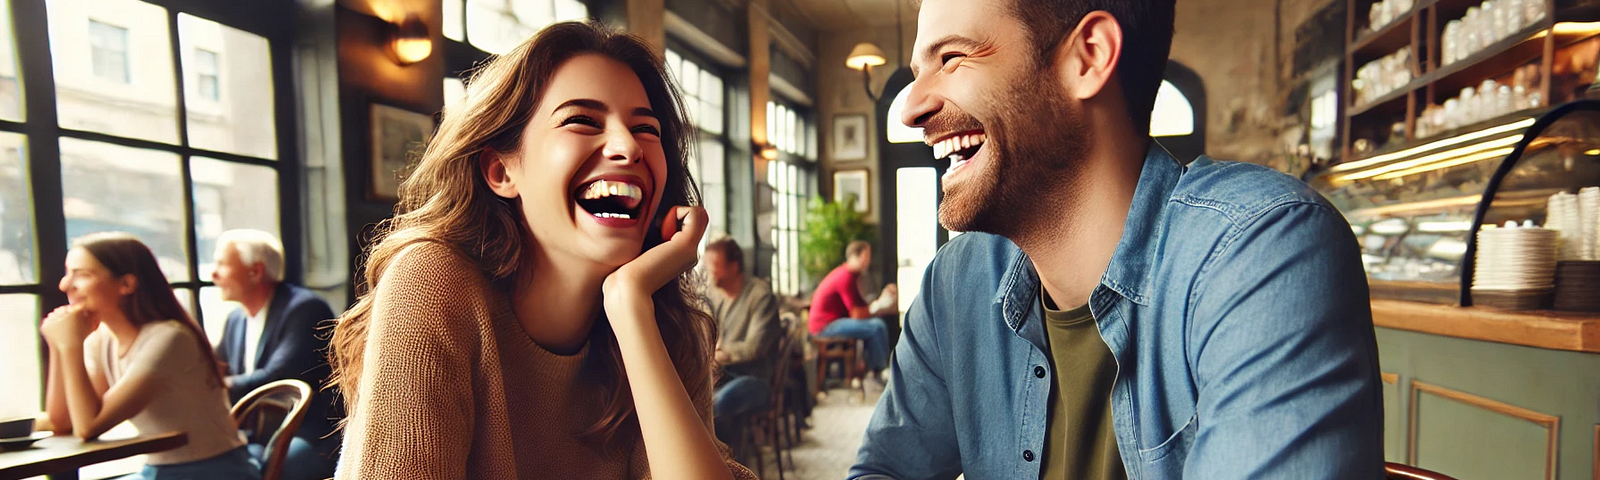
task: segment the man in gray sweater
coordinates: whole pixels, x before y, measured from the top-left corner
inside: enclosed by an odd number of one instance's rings
[[[707,244],[703,258],[713,283],[707,294],[710,312],[718,323],[719,338],[714,355],[717,363],[723,371],[714,395],[714,415],[718,439],[735,446],[739,429],[748,415],[759,411],[769,404],[771,378],[778,354],[776,350],[783,331],[779,322],[778,302],[767,282],[744,273],[742,249],[732,239],[724,238]]]

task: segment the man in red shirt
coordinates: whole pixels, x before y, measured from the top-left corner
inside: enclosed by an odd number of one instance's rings
[[[827,275],[819,284],[812,298],[809,319],[809,330],[814,337],[843,337],[863,340],[865,361],[869,372],[876,374],[888,365],[888,346],[886,325],[879,319],[874,318],[867,302],[863,299],[857,287],[857,277],[871,265],[871,245],[864,241],[854,241],[847,246],[845,262]]]

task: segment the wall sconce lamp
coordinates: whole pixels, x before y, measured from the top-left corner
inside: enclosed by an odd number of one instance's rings
[[[846,66],[852,69],[860,70],[862,73],[864,89],[871,100],[877,103],[880,95],[873,94],[870,85],[871,81],[870,72],[872,67],[886,64],[886,58],[883,51],[875,45],[869,42],[863,42],[855,46],[847,58]]]
[[[389,43],[389,53],[397,63],[403,66],[421,62],[430,56],[433,48],[427,25],[417,15],[409,15],[398,24],[391,24]]]
[[[778,157],[778,150],[775,146],[767,145],[760,148],[760,152],[759,153],[761,157],[769,161],[775,161]]]

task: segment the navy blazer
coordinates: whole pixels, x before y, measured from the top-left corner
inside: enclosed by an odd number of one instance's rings
[[[275,291],[268,309],[268,316],[255,352],[245,352],[245,335],[248,315],[242,307],[229,314],[222,339],[216,350],[218,358],[226,362],[232,385],[229,392],[231,401],[236,402],[252,391],[270,382],[291,378],[302,380],[312,386],[314,394],[303,421],[296,436],[312,441],[332,432],[332,403],[334,391],[322,389],[331,371],[325,357],[328,345],[327,334],[318,330],[322,322],[335,318],[328,304],[309,290],[282,282]],[[255,371],[244,374],[246,362],[254,363]]]

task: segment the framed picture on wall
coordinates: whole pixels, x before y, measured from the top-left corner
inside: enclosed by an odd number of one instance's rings
[[[863,114],[842,114],[834,117],[833,122],[832,152],[834,160],[861,160],[867,157],[867,116]]]
[[[835,202],[842,202],[852,196],[856,199],[855,211],[865,214],[870,212],[871,201],[869,195],[869,172],[865,169],[836,170],[833,175],[833,193]]]
[[[401,178],[411,164],[414,155],[419,156],[433,131],[434,123],[432,116],[385,105],[373,103],[370,112],[371,137],[370,188],[367,196],[373,200],[388,201],[398,201],[398,188]]]

